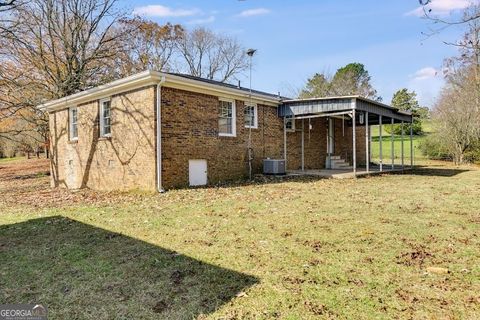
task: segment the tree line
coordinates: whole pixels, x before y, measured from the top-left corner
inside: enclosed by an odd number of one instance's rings
[[[472,3],[464,12],[461,18],[447,20],[437,17],[431,10],[425,9],[425,17],[442,27],[432,31],[437,33],[450,26],[462,26],[465,30],[462,38],[455,42],[445,44],[457,47],[459,55],[445,59],[443,68],[446,83],[439,96],[432,111],[434,130],[433,134],[429,136],[422,147],[424,153],[432,158],[445,159],[450,159],[459,164],[467,162],[480,162],[480,4]],[[429,1],[422,0],[421,3],[428,5]]]
[[[147,69],[161,71],[182,73],[223,82],[233,82],[249,65],[245,49],[235,38],[219,34],[205,28],[187,29],[180,25],[167,24],[163,25],[130,15],[120,6],[118,0],[0,0],[0,153],[37,152],[48,145],[48,116],[34,108],[43,102],[76,93]]]
[[[433,27],[423,34],[428,37],[441,32],[450,26],[463,27],[465,31],[462,38],[452,43],[446,41],[445,45],[457,47],[459,52],[457,56],[445,59],[443,67],[445,81],[445,85],[431,110],[419,105],[415,92],[404,88],[399,90],[394,94],[391,105],[399,109],[412,112],[414,121],[412,125],[413,133],[419,135],[423,133],[422,122],[428,119],[432,122],[433,132],[424,139],[420,147],[423,153],[433,159],[452,160],[458,164],[469,162],[480,162],[480,4],[473,3],[465,9],[461,18],[440,16],[430,9],[431,0],[417,0],[424,8],[424,18],[432,23]],[[305,86],[299,93],[300,98],[320,97],[350,95],[358,95],[381,101],[371,81],[371,77],[363,64],[357,63],[351,63],[341,68],[333,75],[326,73],[315,73],[307,82]],[[396,125],[391,127],[387,126],[387,131],[400,134],[401,128]],[[409,131],[411,126],[407,126],[404,130]]]

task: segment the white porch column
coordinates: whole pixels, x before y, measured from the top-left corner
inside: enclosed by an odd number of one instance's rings
[[[382,173],[383,169],[383,139],[382,135],[383,123],[383,118],[381,114],[379,117],[379,140],[380,166],[380,170]]]
[[[404,168],[404,123],[402,120],[401,125],[401,163],[402,171]]]
[[[369,147],[370,145],[369,150],[370,150],[369,159],[371,160],[373,156],[372,147],[372,126],[370,126],[369,129]]]
[[[394,144],[394,118],[391,118],[391,162],[392,160],[391,165],[392,170],[394,170],[395,159]]]
[[[305,130],[304,119],[302,119],[302,126],[301,143],[301,163],[302,171],[305,171],[305,164],[304,147],[304,136]]]
[[[366,136],[365,142],[366,140],[366,168],[367,174],[370,170],[369,164],[370,162],[370,137],[369,117],[369,113],[367,111],[365,114],[365,122],[366,128],[365,132]]]
[[[410,153],[411,159],[410,163],[411,169],[413,169],[414,161],[414,155],[413,138],[413,120],[412,123],[410,126]]]
[[[287,118],[288,117],[284,116],[284,156],[285,166],[285,170],[287,170],[287,132],[286,128]]]
[[[353,172],[356,178],[357,169],[356,156],[356,111],[357,110],[353,109],[352,114],[352,125],[353,135],[352,133],[353,139]]]

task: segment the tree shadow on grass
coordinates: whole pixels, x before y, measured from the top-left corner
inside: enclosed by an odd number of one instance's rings
[[[49,307],[49,319],[190,319],[213,312],[240,293],[260,281],[255,277],[209,264],[142,241],[63,217],[57,216],[32,220],[16,224],[0,226],[0,302],[5,303],[41,303]]]
[[[430,166],[428,167],[415,167],[414,170],[408,171],[407,170],[407,174],[421,176],[426,176],[447,177],[452,177],[465,172],[466,172],[470,171],[466,169],[455,168],[435,167]]]

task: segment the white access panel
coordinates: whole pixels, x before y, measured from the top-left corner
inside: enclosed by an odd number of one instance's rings
[[[205,160],[189,160],[189,182],[190,186],[202,186],[207,185],[207,161]]]

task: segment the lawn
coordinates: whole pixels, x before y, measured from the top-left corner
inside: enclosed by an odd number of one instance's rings
[[[18,161],[24,158],[25,157],[14,157],[10,158],[0,158],[0,164],[6,163],[14,161]]]
[[[426,158],[422,153],[419,147],[421,143],[432,131],[432,126],[430,122],[426,121],[423,125],[424,135],[413,135],[414,162],[426,160]],[[391,134],[386,131],[385,126],[382,135],[382,151],[384,164],[391,164],[391,150],[392,152]],[[372,160],[378,163],[380,158],[380,149],[379,126],[372,126],[371,132],[372,136],[371,153],[372,151]],[[401,164],[401,145],[402,139],[401,135],[394,135],[394,160],[396,164]],[[410,165],[410,137],[409,132],[405,132],[404,141],[404,160],[405,164]]]
[[[480,169],[475,167],[454,167],[439,163],[432,163],[409,174],[388,175],[352,180],[284,180],[232,185],[228,187],[170,191],[164,194],[132,193],[69,192],[64,190],[50,190],[45,172],[47,161],[22,160],[0,164],[0,302],[5,303],[44,303],[49,309],[50,319],[274,319],[346,318],[351,319],[480,319]]]

